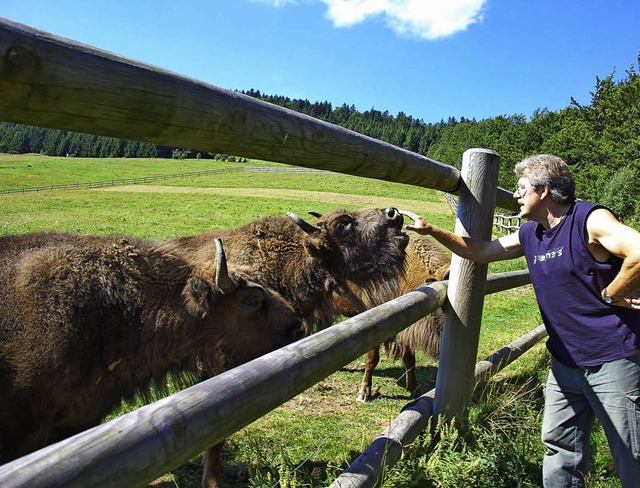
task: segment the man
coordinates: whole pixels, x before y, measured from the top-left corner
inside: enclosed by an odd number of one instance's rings
[[[565,162],[556,156],[541,154],[526,159],[517,164],[515,170],[519,178],[514,196],[520,206],[520,216],[529,219],[517,232],[492,241],[462,237],[429,224],[422,217],[407,211],[400,212],[415,222],[406,229],[432,236],[458,256],[482,263],[525,256],[538,303],[549,337],[546,343],[553,359],[545,391],[545,406],[542,429],[542,440],[547,449],[543,462],[544,487],[584,487],[587,470],[590,431],[596,417],[603,426],[623,487],[640,487],[640,233],[622,223],[607,209],[599,205],[575,201],[575,183]]]

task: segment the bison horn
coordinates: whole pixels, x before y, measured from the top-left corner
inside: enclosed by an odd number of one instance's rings
[[[235,290],[236,286],[229,276],[225,252],[220,238],[215,238],[216,250],[216,286],[224,293],[230,293]]]
[[[317,218],[320,218],[322,214],[318,213],[319,212],[309,211],[308,214],[313,216]]]
[[[302,230],[308,234],[312,234],[321,230],[321,228],[307,222],[303,219],[297,215],[292,212],[287,212],[287,216],[291,218]]]

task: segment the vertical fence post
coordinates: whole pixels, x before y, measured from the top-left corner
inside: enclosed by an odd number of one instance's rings
[[[436,395],[434,401],[434,414],[444,416],[448,419],[462,414],[469,403],[474,385],[474,367],[476,360],[484,298],[484,291],[488,267],[453,255],[451,266],[444,326],[436,384]],[[499,170],[499,154],[486,149],[469,149],[463,154],[462,181],[459,194],[455,234],[487,240],[491,239],[493,216],[496,198],[497,177]]]

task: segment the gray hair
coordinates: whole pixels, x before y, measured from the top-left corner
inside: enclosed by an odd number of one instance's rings
[[[560,202],[573,202],[576,200],[575,195],[575,183],[567,165],[564,160],[556,156],[548,154],[538,154],[524,159],[515,165],[515,172],[518,177],[527,177],[532,186],[544,186],[548,188],[550,192],[552,200]]]

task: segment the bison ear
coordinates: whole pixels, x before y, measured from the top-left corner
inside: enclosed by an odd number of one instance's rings
[[[316,259],[322,259],[328,252],[329,248],[323,234],[319,235],[313,236],[308,236],[304,241],[304,246],[308,254],[312,257]]]
[[[212,303],[212,295],[213,293],[210,284],[206,281],[199,278],[192,278],[187,283],[183,292],[187,309],[194,316],[198,315],[204,318],[209,315]]]

